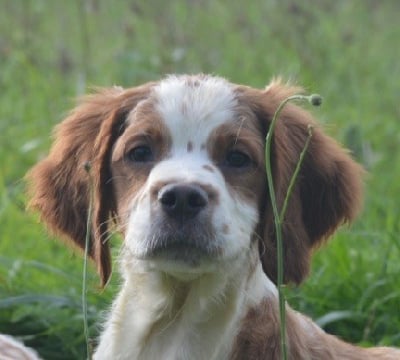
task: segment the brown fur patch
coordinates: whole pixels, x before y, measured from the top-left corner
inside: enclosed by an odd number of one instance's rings
[[[242,322],[231,353],[230,360],[243,360],[241,359],[252,360],[267,359],[276,360],[280,359],[279,328],[278,306],[276,301],[269,301],[265,300],[256,307],[249,309]]]
[[[90,178],[83,168],[84,163],[91,162],[91,176],[94,181],[94,208],[92,230],[89,249],[89,254],[96,264],[103,286],[108,280],[111,273],[111,262],[109,249],[106,241],[109,236],[108,232],[109,218],[114,216],[116,211],[116,204],[112,187],[110,163],[111,151],[114,143],[124,130],[126,116],[136,105],[140,101],[147,97],[153,84],[147,84],[140,87],[124,90],[114,88],[99,90],[96,94],[82,98],[81,102],[56,129],[55,135],[56,139],[47,157],[31,169],[27,176],[30,200],[29,207],[39,211],[42,219],[54,233],[61,235],[81,249],[85,248],[86,220],[89,206]]]
[[[155,164],[165,158],[170,149],[172,140],[168,130],[159,114],[155,111],[154,102],[150,99],[142,103],[130,114],[128,124],[124,133],[115,144],[112,156],[112,171],[115,195],[118,206],[119,224],[126,224],[130,206],[132,200],[143,186],[147,180],[149,174]],[[152,151],[154,159],[150,162],[141,163],[137,163],[127,160],[126,155],[131,149],[143,145],[149,146]]]
[[[382,347],[367,349],[361,348],[344,342],[334,336],[327,334],[305,316],[287,307],[286,312],[286,337],[288,360],[308,359],[315,360],[332,360],[336,359],[365,360],[381,359],[394,360],[399,358],[400,350]],[[250,360],[281,360],[280,332],[278,303],[276,298],[266,298],[257,306],[248,310],[241,323],[240,329],[236,337],[230,358],[230,360],[239,360],[243,359]]]
[[[308,136],[308,125],[314,126],[312,139],[293,192],[291,196],[283,225],[285,282],[300,283],[308,273],[312,249],[322,243],[340,224],[353,220],[361,206],[362,184],[361,180],[363,171],[360,167],[337,142],[323,133],[310,114],[293,104],[288,104],[282,112],[274,133],[271,161],[278,207],[281,208],[287,191],[288,185]],[[274,113],[281,102],[288,96],[301,90],[274,82],[264,91],[243,87],[237,87],[238,102],[243,106],[251,108],[263,130],[261,138],[265,137]],[[258,234],[265,242],[259,247],[264,269],[272,280],[276,281],[276,249],[274,224],[269,197],[265,195],[261,221],[264,225],[262,232]]]
[[[243,107],[237,110],[237,120],[231,123],[222,125],[215,129],[208,139],[207,150],[210,154],[215,164],[217,164],[225,179],[232,196],[239,196],[243,199],[253,203],[260,208],[262,204],[266,181],[264,167],[264,141],[261,130],[256,117],[249,110]],[[251,164],[244,168],[234,168],[226,165],[226,158],[228,153],[233,150],[237,150],[247,154],[251,159]],[[246,120],[242,121],[245,116]]]

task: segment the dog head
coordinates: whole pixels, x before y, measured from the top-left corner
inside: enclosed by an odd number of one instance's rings
[[[265,139],[274,113],[282,100],[301,90],[274,81],[264,91],[232,84],[221,78],[200,75],[196,76],[171,76],[161,81],[126,90],[115,88],[102,91],[85,98],[56,129],[54,144],[49,154],[28,173],[31,200],[30,205],[41,213],[42,218],[54,232],[65,236],[80,248],[84,249],[90,194],[93,190],[93,214],[89,252],[96,264],[104,285],[112,272],[108,241],[111,222],[124,238],[124,249],[134,258],[150,262],[161,271],[176,273],[201,273],[215,270],[218,264],[234,261],[254,244],[258,247],[264,270],[273,281],[276,277],[276,250],[274,226],[265,173]],[[307,275],[311,251],[322,242],[342,223],[352,220],[360,208],[361,196],[361,169],[335,141],[324,134],[307,112],[290,103],[283,110],[277,124],[272,144],[272,167],[278,205],[282,207],[288,185],[308,136],[308,125],[314,126],[313,135],[292,194],[283,226],[285,281],[299,283]],[[91,177],[86,173],[83,164],[91,163]]]

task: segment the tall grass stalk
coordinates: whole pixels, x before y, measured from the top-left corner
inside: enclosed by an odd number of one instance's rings
[[[294,100],[304,100],[308,101],[315,106],[319,106],[322,100],[319,95],[312,95],[308,96],[300,95],[293,95],[283,100],[280,104],[275,112],[268,132],[266,137],[265,156],[265,165],[268,185],[273,213],[277,245],[277,282],[279,301],[280,329],[281,351],[281,359],[287,360],[286,327],[285,297],[283,290],[284,267],[283,260],[283,252],[282,225],[289,201],[294,185],[302,164],[312,136],[312,126],[308,126],[308,136],[290,181],[281,211],[279,212],[276,199],[275,191],[272,174],[271,159],[271,145],[274,131],[277,121],[282,110],[287,103]]]
[[[84,333],[86,345],[86,353],[87,359],[91,360],[91,351],[89,342],[90,338],[88,323],[87,296],[87,274],[90,238],[91,236],[91,229],[93,208],[94,188],[94,184],[91,173],[91,164],[88,162],[84,164],[84,168],[88,175],[89,179],[89,205],[88,210],[86,227],[85,246],[83,267],[82,284],[82,305],[83,319]]]

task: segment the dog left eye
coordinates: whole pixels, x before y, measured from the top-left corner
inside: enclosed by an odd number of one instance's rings
[[[251,161],[250,157],[246,154],[242,152],[237,150],[229,151],[226,157],[226,165],[231,166],[229,167],[241,168],[250,165]]]
[[[137,146],[129,151],[127,154],[127,157],[130,161],[135,162],[146,162],[153,161],[154,159],[153,153],[150,147],[148,146]]]

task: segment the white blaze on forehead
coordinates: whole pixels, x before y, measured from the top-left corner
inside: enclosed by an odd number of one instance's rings
[[[149,103],[152,114],[157,113],[153,120],[162,122],[161,130],[166,132],[164,141],[168,144],[168,152],[155,163],[147,177],[145,184],[132,200],[125,242],[131,253],[138,258],[146,258],[152,243],[156,242],[159,231],[168,231],[168,225],[158,224],[157,219],[163,219],[162,207],[156,206],[160,189],[167,184],[178,183],[196,183],[214,196],[216,200],[204,215],[206,225],[199,223],[198,228],[205,226],[212,236],[209,241],[218,251],[219,260],[229,261],[247,252],[258,218],[258,210],[256,202],[252,200],[244,201],[238,192],[232,192],[227,185],[227,180],[207,151],[208,142],[213,132],[225,124],[236,121],[238,105],[234,86],[221,78],[201,76],[171,76],[161,82],[153,88]],[[170,258],[168,272],[176,265],[173,273],[193,271]],[[214,271],[214,264],[210,265],[206,258],[195,271],[200,273]],[[143,116],[143,122],[150,120],[147,124],[151,127],[152,118]],[[143,107],[141,115],[145,115],[149,108]],[[157,264],[166,272],[164,265]],[[166,226],[159,229],[154,226]],[[216,143],[210,146],[220,146]]]
[[[156,108],[162,117],[172,136],[174,149],[182,147],[185,148],[188,141],[192,142],[193,145],[198,146],[205,143],[211,131],[226,122],[233,119],[235,106],[238,104],[231,84],[222,78],[202,76],[170,76],[158,84],[154,89],[154,94],[156,98]]]

